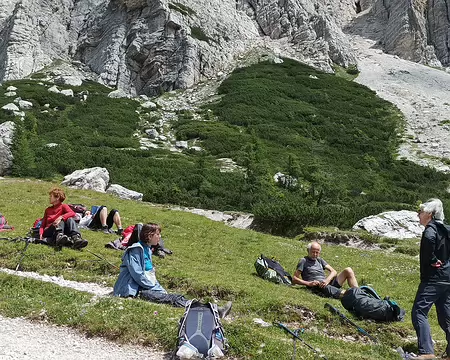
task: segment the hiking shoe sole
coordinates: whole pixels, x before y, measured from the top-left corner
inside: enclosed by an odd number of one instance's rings
[[[83,239],[81,239],[77,240],[73,245],[73,248],[77,250],[81,249],[87,246],[88,245],[88,241]]]
[[[69,239],[67,235],[59,234],[56,238],[56,245],[59,246],[71,247],[73,244],[73,242]]]

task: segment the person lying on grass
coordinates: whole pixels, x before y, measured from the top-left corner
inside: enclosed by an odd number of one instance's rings
[[[45,211],[39,231],[39,237],[41,241],[45,237],[50,245],[73,247],[75,249],[80,249],[88,245],[88,241],[83,239],[82,238],[78,226],[74,220],[75,212],[67,205],[62,202],[67,198],[63,190],[59,188],[53,188],[49,193],[49,201],[51,205]]]
[[[82,228],[86,228],[92,230],[100,230],[107,234],[114,233],[112,230],[113,225],[116,225],[117,229],[117,235],[122,235],[123,231],[120,214],[118,210],[114,209],[109,212],[106,206],[102,206],[98,207],[92,207],[97,208],[95,212],[91,213],[88,209],[83,215],[79,221],[79,226]]]
[[[307,251],[308,255],[301,259],[298,264],[293,277],[293,283],[295,284],[304,285],[323,296],[328,297],[339,298],[343,296],[344,292],[341,288],[344,283],[347,282],[349,287],[354,288],[359,286],[353,271],[350,267],[346,268],[338,274],[326,261],[319,257],[321,252],[321,245],[317,242],[311,242],[307,247]],[[325,277],[325,270],[329,271],[329,275]]]
[[[159,243],[161,235],[161,229],[159,225],[153,223],[143,224],[139,237],[139,241],[133,244],[126,249],[122,259],[119,276],[114,286],[114,296],[125,297],[137,297],[149,301],[159,303],[169,304],[176,307],[185,307],[188,300],[182,295],[168,293],[160,284],[156,278],[156,274],[152,259],[152,255],[151,246]],[[233,303],[229,302],[223,307],[218,307],[219,316],[225,317],[231,309]]]

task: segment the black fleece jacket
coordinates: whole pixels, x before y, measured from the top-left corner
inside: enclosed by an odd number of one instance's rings
[[[443,224],[434,220],[431,220],[424,229],[421,240],[420,247],[420,276],[421,282],[441,282],[450,283],[450,242],[448,228]],[[436,263],[439,259],[443,264],[438,268],[432,266],[432,264]]]

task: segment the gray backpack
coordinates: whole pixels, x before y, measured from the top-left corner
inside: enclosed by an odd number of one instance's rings
[[[227,341],[225,337],[216,304],[208,303],[204,304],[194,299],[189,301],[186,305],[184,314],[180,321],[178,336],[178,345],[176,355],[179,358],[197,359],[201,358],[208,359],[214,359],[224,356],[228,347]]]

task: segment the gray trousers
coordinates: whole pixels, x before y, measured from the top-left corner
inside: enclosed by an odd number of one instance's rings
[[[176,294],[170,294],[165,292],[152,290],[142,290],[138,293],[141,298],[151,302],[167,304],[177,307],[185,307],[188,300],[182,295]]]
[[[428,314],[433,304],[435,304],[438,320],[440,326],[446,334],[447,345],[446,352],[447,356],[450,356],[450,284],[426,283],[420,283],[412,309],[412,322],[417,334],[418,342],[418,350],[419,354],[434,354],[434,350],[431,335],[430,326],[428,320]]]

